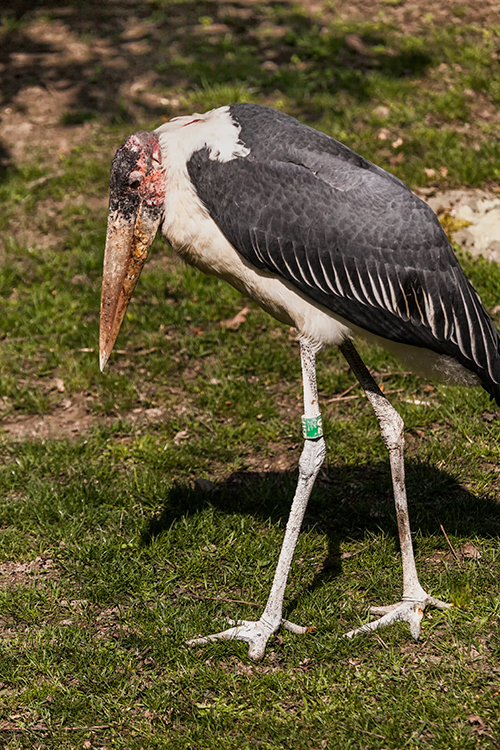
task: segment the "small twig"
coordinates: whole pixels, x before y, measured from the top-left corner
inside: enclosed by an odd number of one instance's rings
[[[391,391],[384,392],[386,391],[382,391],[383,395],[387,397],[389,395],[394,395],[405,391],[407,389],[401,388],[400,389],[396,389]]]
[[[63,171],[59,170],[52,174],[46,175],[34,180],[30,182],[26,185],[26,189],[29,191],[35,187],[41,186],[46,183],[63,175]]]
[[[443,523],[440,523],[440,527],[443,534],[449,546],[452,553],[459,565],[461,564],[461,561],[458,556],[453,546],[450,541],[442,524]]]
[[[140,356],[152,353],[159,350],[159,347],[153,347],[149,349],[133,349],[135,350],[130,349],[124,350],[126,349],[114,349],[113,352],[115,354],[133,356],[139,355]]]
[[[377,378],[381,377],[383,378],[387,377],[400,376],[406,376],[414,374],[410,371],[389,371],[387,372],[377,372],[376,375]]]
[[[329,399],[324,403],[329,403],[338,400],[342,399],[348,394],[356,387],[360,384],[357,382],[355,382],[344,391],[342,393],[335,396],[330,399]]]
[[[333,397],[324,402],[324,403],[328,404],[341,401],[353,400],[361,398],[366,398],[366,394],[364,392],[357,395],[349,396],[344,396],[342,393],[338,396]],[[383,392],[384,397],[385,396],[397,394],[402,392],[406,389],[397,389],[392,391]],[[355,383],[352,387],[354,387],[359,384]],[[347,393],[350,389],[344,393]]]
[[[377,632],[375,632],[375,635],[378,640],[381,644],[386,650],[389,650],[389,647]]]
[[[338,553],[340,554],[336,555],[342,559],[348,559],[357,555],[363,552],[373,545],[379,541],[378,539],[373,539],[370,543],[359,550],[349,553],[350,552]]]
[[[150,645],[143,650],[143,651],[137,655],[137,659],[142,659],[152,650],[152,646]]]
[[[213,434],[216,434],[216,432],[213,427],[206,422],[198,416],[197,419],[200,423],[201,424]]]
[[[97,731],[102,730],[109,729],[117,725],[107,724],[102,725],[84,726],[78,726],[64,727],[64,731]]]
[[[325,402],[324,403],[328,404],[338,402],[350,400],[355,400],[363,397],[364,394],[358,394],[360,395],[346,396],[339,396],[333,397],[329,399]]]

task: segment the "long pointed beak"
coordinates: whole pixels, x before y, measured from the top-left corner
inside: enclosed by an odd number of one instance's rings
[[[117,337],[132,294],[147,257],[161,220],[161,213],[142,203],[134,214],[130,217],[123,214],[120,210],[110,211],[108,218],[103,274],[101,301],[99,355],[101,372],[103,370],[110,355]]]

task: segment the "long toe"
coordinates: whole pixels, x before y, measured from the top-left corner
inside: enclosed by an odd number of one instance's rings
[[[397,622],[409,622],[411,635],[416,639],[420,636],[421,624],[426,606],[432,606],[442,609],[450,608],[452,605],[426,595],[421,599],[417,600],[406,599],[396,604],[380,607],[370,607],[371,614],[383,615],[378,619],[363,625],[346,633],[344,637],[351,638],[359,634],[374,631],[391,625]]]
[[[281,627],[295,634],[305,634],[312,629],[296,625],[284,619],[277,628],[273,628],[270,624],[262,620],[254,621],[236,621],[228,620],[234,626],[221,632],[205,636],[191,639],[186,643],[189,645],[204,645],[210,642],[218,640],[240,640],[249,644],[249,657],[255,661],[260,661],[264,656],[266,647],[270,637]]]

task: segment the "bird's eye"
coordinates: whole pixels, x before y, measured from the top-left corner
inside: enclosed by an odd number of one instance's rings
[[[139,188],[142,183],[143,179],[142,173],[138,171],[133,171],[130,175],[128,179],[128,184],[130,188],[135,189]]]

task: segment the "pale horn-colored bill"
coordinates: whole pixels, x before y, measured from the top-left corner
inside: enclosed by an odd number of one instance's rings
[[[158,211],[152,211],[147,207],[140,206],[136,217],[126,218],[118,211],[109,214],[104,261],[101,300],[99,353],[100,369],[103,370],[110,355],[117,337],[132,294],[146,260],[161,219]]]

